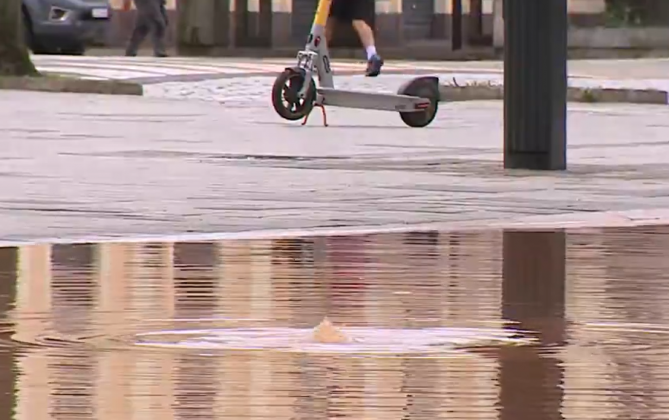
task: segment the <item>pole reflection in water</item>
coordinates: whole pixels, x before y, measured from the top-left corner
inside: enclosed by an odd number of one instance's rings
[[[66,337],[82,335],[82,332],[94,330],[95,315],[97,308],[99,292],[97,279],[95,275],[97,264],[97,246],[90,244],[80,244],[76,245],[53,245],[51,255],[52,276],[51,281],[53,336],[57,341],[62,336]],[[53,383],[51,413],[54,420],[68,420],[74,417],[88,417],[95,414],[96,375],[97,359],[95,353],[74,347],[60,353],[60,358],[52,359],[49,364],[54,376],[59,379]],[[45,341],[41,337],[38,341]]]
[[[17,248],[0,248],[0,339],[4,341],[9,336],[6,332],[12,325],[8,323],[4,324],[3,315],[9,312],[15,302],[16,296],[17,258]],[[13,419],[17,406],[16,391],[17,379],[17,367],[14,353],[10,348],[5,348],[0,340],[0,419]]]
[[[500,420],[557,420],[562,418],[563,391],[562,387],[563,375],[561,362],[556,355],[551,355],[546,349],[563,345],[565,332],[566,241],[564,232],[541,232],[505,231],[503,238],[503,318],[516,323],[519,329],[533,331],[538,334],[544,352],[534,347],[500,350]]]
[[[219,293],[218,286],[219,248],[217,243],[179,243],[174,245],[174,265],[175,311],[177,318],[183,319],[212,318],[215,314]],[[203,357],[196,355],[181,355],[176,358],[174,374],[174,404],[175,420],[186,420],[194,417],[214,418],[219,381],[217,373],[216,359]]]

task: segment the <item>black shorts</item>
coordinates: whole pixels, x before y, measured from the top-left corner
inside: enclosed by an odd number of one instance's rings
[[[366,3],[367,0],[333,0],[331,7],[330,16],[340,21],[365,20],[367,16]]]

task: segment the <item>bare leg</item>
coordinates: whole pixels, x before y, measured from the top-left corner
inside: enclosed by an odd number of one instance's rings
[[[353,20],[352,24],[359,37],[364,48],[368,49],[367,48],[375,45],[374,33],[369,25],[363,20]]]
[[[352,24],[360,39],[360,40],[364,47],[367,55],[368,63],[366,74],[368,76],[374,77],[378,76],[384,63],[380,56],[377,54],[373,30],[364,20],[358,19],[353,19]]]
[[[328,44],[328,46],[331,42],[335,27],[337,23],[337,19],[333,18],[334,17],[329,17],[326,24],[325,32],[326,36],[326,40]]]

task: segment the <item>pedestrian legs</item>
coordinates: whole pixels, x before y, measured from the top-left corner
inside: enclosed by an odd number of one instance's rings
[[[126,51],[126,56],[135,56],[141,44],[148,34],[151,32],[153,47],[155,56],[164,57],[166,54],[164,40],[166,32],[167,23],[163,0],[134,0],[137,12],[137,16],[134,29],[127,46]]]

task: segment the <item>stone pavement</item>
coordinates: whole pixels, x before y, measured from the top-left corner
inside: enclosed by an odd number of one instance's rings
[[[39,70],[69,74],[85,78],[102,79],[121,79],[154,83],[202,80],[225,78],[273,75],[295,62],[290,59],[274,59],[191,57],[173,57],[162,59],[148,56],[135,58],[107,56],[33,56],[34,61]],[[570,60],[569,65],[570,75],[576,79],[613,80],[631,82],[643,79],[647,81],[666,81],[669,77],[669,59],[635,59],[631,60]],[[384,71],[387,74],[444,73],[501,76],[504,64],[498,61],[444,62],[414,61],[388,61]],[[365,65],[362,61],[336,60],[333,67],[340,74],[362,74]]]
[[[669,109],[663,106],[615,105],[572,105],[569,112],[570,170],[565,173],[506,172],[501,168],[502,106],[500,102],[445,103],[433,126],[423,129],[407,129],[394,113],[337,109],[329,110],[331,127],[322,127],[316,114],[306,128],[280,120],[266,104],[238,107],[208,102],[158,98],[39,93],[0,91],[0,129],[3,134],[3,167],[0,182],[0,241],[180,234],[191,232],[219,234],[289,229],[380,227],[439,222],[443,228],[471,223],[481,226],[536,216],[586,214],[599,211],[669,209]]]
[[[39,71],[63,74],[87,79],[106,80],[126,80],[147,84],[169,82],[186,82],[215,79],[222,79],[268,75],[276,75],[286,67],[294,65],[295,59],[214,58],[206,57],[180,57],[158,58],[153,57],[75,56],[39,56],[33,56],[33,60]],[[440,72],[447,71],[450,67],[448,62],[388,61],[384,67],[385,74],[409,74]],[[332,66],[339,75],[364,73],[366,63],[362,61],[338,60]],[[473,69],[477,74],[498,73],[497,69]]]
[[[245,106],[259,106],[268,104],[268,94],[276,77],[272,75],[206,80],[195,82],[170,82],[144,85],[144,96],[179,99],[195,99],[209,101],[214,101],[236,107]],[[338,76],[335,80],[335,86],[339,88],[375,92],[396,92],[398,88],[404,81],[413,78],[415,74],[387,74],[377,78],[369,78],[359,75],[350,75]],[[669,79],[650,81],[642,79],[631,81],[574,78],[569,80],[569,85],[574,87],[591,88],[652,89],[663,91],[669,91]],[[495,85],[503,85],[503,75],[467,73],[432,73],[438,76],[443,83],[455,81],[462,86],[468,83],[489,83]]]
[[[35,56],[34,60],[40,70],[72,75],[87,79],[108,79],[138,82],[144,85],[146,94],[150,96],[212,100],[240,105],[258,101],[258,96],[263,98],[272,85],[275,75],[285,67],[292,64],[293,60],[277,59],[182,57],[162,59],[151,57],[138,57],[134,58],[107,56],[70,57],[66,56]],[[503,83],[502,64],[497,62],[389,62],[382,77],[373,79],[363,77],[364,62],[336,61],[335,66],[338,75],[335,82],[338,87],[394,92],[402,81],[419,74],[431,74],[439,76],[443,82],[455,80],[460,84],[471,82],[483,82],[497,84]],[[578,60],[570,62],[570,85],[574,87],[597,88],[649,89],[669,91],[669,59],[643,59],[639,60]]]

